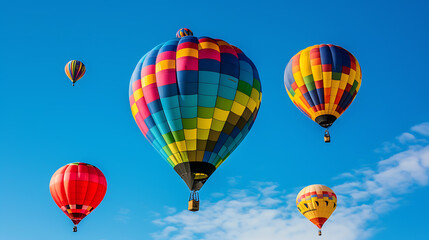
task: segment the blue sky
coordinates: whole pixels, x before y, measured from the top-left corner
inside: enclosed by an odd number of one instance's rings
[[[16,240],[37,239],[167,239],[263,239],[257,236],[267,236],[271,239],[317,239],[315,227],[296,211],[292,198],[304,186],[316,183],[332,186],[339,196],[339,208],[325,225],[323,239],[384,239],[425,238],[428,208],[417,209],[429,196],[429,114],[427,109],[429,81],[425,79],[428,52],[428,4],[424,1],[301,2],[297,1],[167,1],[138,1],[28,1],[3,3],[1,11],[0,86],[0,161],[0,204],[2,208],[0,220],[0,239]],[[196,36],[209,36],[222,39],[241,48],[258,68],[263,90],[262,104],[256,123],[247,137],[230,157],[215,173],[201,191],[202,211],[192,214],[185,211],[188,195],[188,188],[143,137],[132,117],[128,101],[128,83],[135,65],[142,56],[156,45],[172,38],[180,27],[190,28]],[[332,143],[324,144],[322,138],[323,129],[300,113],[289,100],[283,85],[284,68],[291,57],[304,47],[322,43],[341,45],[355,55],[361,65],[363,73],[362,86],[355,100],[331,129]],[[57,207],[51,198],[48,187],[50,178],[59,167],[77,160],[97,165],[104,173],[108,182],[107,194],[100,206],[79,224],[79,233],[71,233],[72,223]],[[64,66],[70,59],[80,59],[87,67],[87,74],[73,88],[64,73]]]

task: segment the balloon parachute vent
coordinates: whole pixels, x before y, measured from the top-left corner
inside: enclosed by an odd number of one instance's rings
[[[321,236],[322,234],[321,230],[318,231],[318,236]]]
[[[330,135],[328,129],[325,130],[324,139],[325,143],[329,143],[330,141]]]
[[[73,232],[77,232],[77,226],[74,226],[73,228]]]
[[[193,32],[190,29],[186,28],[182,28],[176,33],[176,37],[179,38],[181,38],[187,36],[193,36]]]
[[[194,212],[199,211],[199,197],[198,192],[194,191],[190,193],[190,195],[188,203],[188,210]]]

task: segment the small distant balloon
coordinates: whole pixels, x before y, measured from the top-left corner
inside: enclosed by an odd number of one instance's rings
[[[75,83],[84,76],[86,69],[85,65],[80,61],[76,60],[72,60],[68,62],[65,67],[65,72],[68,77],[72,82],[73,87]]]
[[[176,37],[179,38],[181,38],[187,36],[193,36],[193,32],[190,29],[186,28],[182,28],[176,33]]]
[[[72,231],[76,232],[78,223],[96,208],[100,204],[104,197],[107,189],[107,184],[106,179],[102,172],[97,167],[85,163],[78,162],[65,165],[56,171],[51,178],[49,189],[53,199],[60,209],[71,219],[75,226]]]
[[[296,200],[296,204],[299,211],[308,219],[319,228],[319,237],[321,234],[321,229],[324,224],[336,208],[337,204],[337,197],[335,193],[329,187],[318,184],[314,184],[316,185],[311,185],[304,188],[298,193]]]

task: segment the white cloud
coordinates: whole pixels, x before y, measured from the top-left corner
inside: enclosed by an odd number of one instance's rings
[[[120,208],[115,218],[115,220],[124,224],[128,223],[128,221],[130,217],[129,218],[130,209],[124,208]]]
[[[344,173],[343,173],[338,176],[334,177],[334,179],[342,179],[349,178],[353,178],[355,177],[352,173],[346,172]]]
[[[423,135],[428,136],[429,136],[429,122],[424,122],[426,123],[423,123],[416,125],[411,128],[411,130]]]
[[[164,239],[168,238],[169,235],[177,231],[179,229],[177,228],[172,226],[168,226],[166,227],[160,232],[153,234],[153,237],[157,239]]]
[[[241,178],[241,176],[237,176],[235,177],[229,177],[228,180],[228,184],[232,185],[236,185],[240,182]]]
[[[152,235],[155,239],[182,240],[194,239],[217,240],[258,240],[265,239],[274,240],[321,239],[316,235],[317,228],[313,225],[296,210],[295,201],[296,193],[301,189],[295,189],[294,193],[286,194],[277,184],[268,182],[253,182],[249,189],[234,190],[228,195],[213,203],[206,201],[202,201],[201,210],[197,213],[183,211],[155,220],[154,223],[162,227],[161,231]],[[429,182],[429,146],[420,146],[416,145],[379,162],[375,169],[363,168],[342,174],[334,179],[346,181],[332,188],[338,195],[338,208],[323,229],[323,235],[327,235],[332,240],[345,240],[366,239],[373,235],[377,229],[371,228],[371,222],[380,215],[389,211],[396,207],[401,195],[410,191],[419,186],[427,186]]]
[[[397,137],[398,141],[403,144],[407,143],[408,142],[414,142],[416,141],[416,137],[414,135],[407,132],[404,133]]]
[[[130,210],[126,208],[120,208],[119,210],[119,214],[125,215],[129,214]]]
[[[211,193],[211,197],[216,198],[220,198],[225,196],[225,194],[224,193],[214,192],[215,193]]]
[[[394,143],[390,142],[384,142],[382,145],[382,147],[375,149],[375,152],[380,153],[389,153],[400,150],[401,148]]]
[[[177,209],[176,211],[176,208],[172,207],[164,206],[165,210],[167,214],[172,214],[176,213]]]

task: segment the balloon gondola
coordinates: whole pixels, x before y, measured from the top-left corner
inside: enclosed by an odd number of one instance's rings
[[[180,29],[175,38],[157,46],[143,56],[135,68],[130,81],[129,97],[132,114],[139,128],[146,138],[183,180],[191,191],[188,206],[189,211],[199,211],[199,199],[198,192],[217,168],[223,163],[249,132],[255,120],[261,101],[261,85],[256,67],[250,59],[238,48],[222,40],[208,37],[195,37],[190,29]]]

